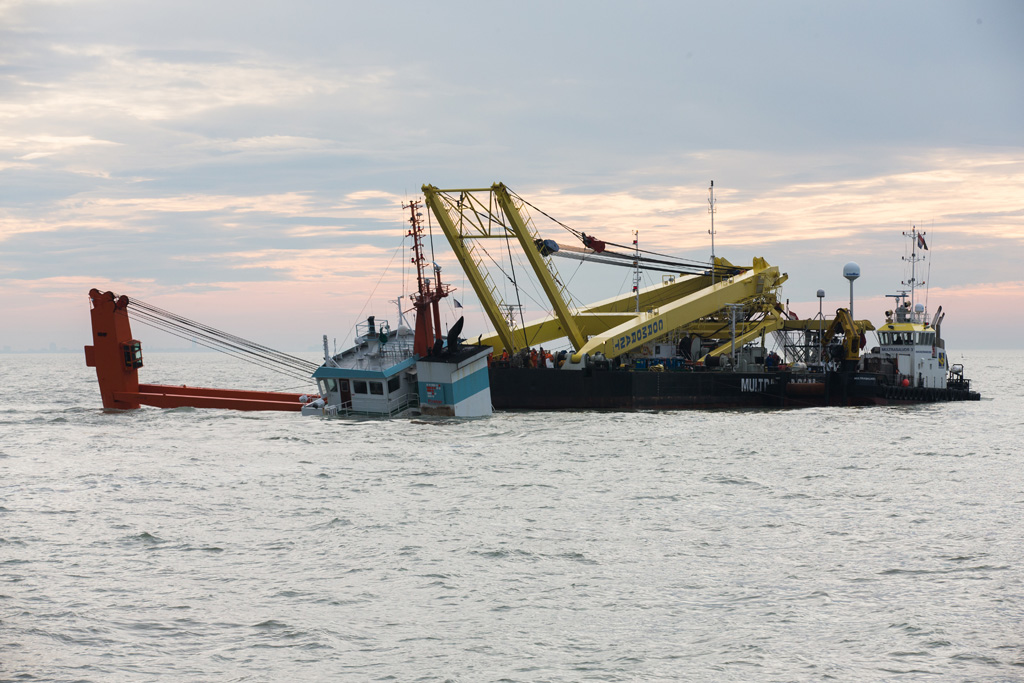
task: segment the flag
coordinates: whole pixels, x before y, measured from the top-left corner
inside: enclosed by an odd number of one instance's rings
[[[461,303],[456,299],[453,298],[455,308],[461,308],[463,307]]]
[[[923,234],[919,233],[917,236],[918,246],[925,250],[929,249],[925,240]]]

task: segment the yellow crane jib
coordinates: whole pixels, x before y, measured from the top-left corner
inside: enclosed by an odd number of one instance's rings
[[[559,336],[567,336],[576,349],[587,343],[565,289],[559,282],[554,266],[537,248],[538,236],[532,228],[532,224],[522,207],[502,183],[495,183],[489,188],[442,190],[428,184],[422,186],[426,204],[436,218],[489,318],[502,347],[513,353],[529,345],[526,330],[514,331],[502,313],[502,306],[497,292],[472,244],[472,240],[515,237],[520,246],[552,307],[561,332]]]
[[[626,322],[636,319],[636,293],[629,292],[588,305],[575,315],[577,323],[586,338],[603,333]],[[711,276],[683,275],[671,280],[641,288],[639,292],[640,308],[645,311],[654,309],[711,285]],[[532,344],[542,344],[567,336],[556,316],[548,316],[540,319],[528,321],[523,329]],[[500,337],[495,333],[484,337],[480,343],[496,348],[500,347]]]
[[[786,280],[787,276],[761,258],[755,258],[752,267],[745,271],[663,305],[653,311],[641,313],[633,320],[619,325],[593,337],[572,356],[572,363],[579,363],[583,355],[601,353],[610,358],[627,353],[674,330],[721,310],[728,304],[769,296]]]

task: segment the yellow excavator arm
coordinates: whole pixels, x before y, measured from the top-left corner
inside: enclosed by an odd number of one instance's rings
[[[843,334],[842,348],[843,352],[843,358],[832,358],[833,361],[843,360],[848,361],[859,361],[860,341],[860,333],[847,308],[839,308],[836,312],[836,316],[821,338],[821,346],[826,352],[832,340],[839,334]]]

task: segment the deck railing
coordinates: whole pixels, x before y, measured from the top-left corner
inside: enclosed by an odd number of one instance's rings
[[[351,401],[344,402],[340,405],[329,405],[324,407],[324,416],[331,417],[364,416],[383,417],[391,418],[401,414],[407,410],[419,408],[420,403],[418,394],[410,392],[402,396],[388,401],[386,410],[378,411],[354,410]]]

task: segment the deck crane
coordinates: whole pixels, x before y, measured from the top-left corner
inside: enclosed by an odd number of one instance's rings
[[[742,345],[772,331],[809,329],[810,321],[794,320],[777,312],[782,309],[776,292],[789,276],[761,258],[754,258],[750,266],[736,266],[720,256],[703,266],[703,272],[678,275],[639,290],[638,296],[632,292],[584,306],[575,303],[560,279],[551,258],[550,240],[541,240],[523,201],[502,183],[495,183],[489,188],[443,189],[427,184],[422,187],[426,205],[434,215],[481,302],[495,332],[481,338],[481,343],[513,353],[533,345],[567,337],[574,350],[572,360],[577,364],[584,354],[602,354],[610,359],[633,352],[672,333],[691,334],[720,341],[706,356],[717,356],[729,351],[733,343],[728,326],[718,314],[729,304],[742,304],[747,316],[736,325],[736,345]],[[503,312],[505,308],[474,242],[484,239],[513,239],[520,245],[555,314],[523,324],[514,331]],[[574,247],[572,252],[598,252]],[[861,329],[874,329],[865,320]]]

